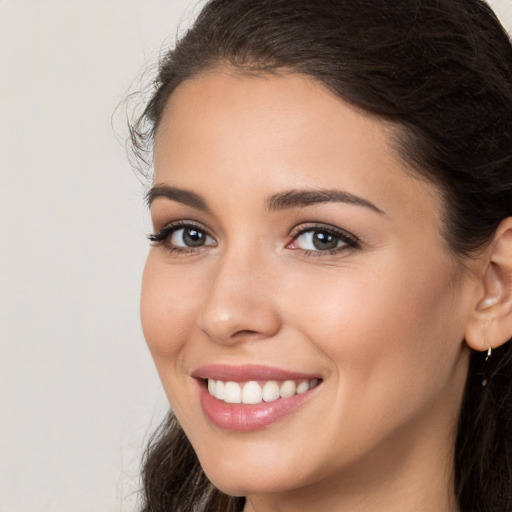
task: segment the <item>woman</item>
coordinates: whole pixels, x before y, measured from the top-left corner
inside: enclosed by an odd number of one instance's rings
[[[155,229],[143,279],[141,324],[173,412],[149,449],[144,469],[145,511],[374,511],[499,512],[512,510],[511,448],[512,224],[512,46],[488,5],[478,0],[212,0],[206,5],[192,28],[162,60],[152,97],[139,121],[132,126],[132,141],[140,157],[146,150],[154,155],[154,177],[147,196]]]

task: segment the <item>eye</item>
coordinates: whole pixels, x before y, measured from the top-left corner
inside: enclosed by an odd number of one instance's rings
[[[161,230],[148,236],[149,240],[156,245],[163,244],[168,250],[181,251],[189,251],[206,246],[215,246],[216,242],[205,230],[198,226],[191,224],[186,224],[181,223],[177,224],[172,224],[165,227]]]
[[[170,235],[169,240],[172,245],[178,247],[200,247],[206,245],[212,245],[213,240],[205,232],[193,227],[182,227],[174,230]]]
[[[321,252],[329,254],[337,253],[341,250],[348,248],[354,248],[358,247],[358,241],[354,236],[340,229],[329,226],[302,226],[293,236],[292,243],[287,246],[291,249],[297,249],[308,252]]]

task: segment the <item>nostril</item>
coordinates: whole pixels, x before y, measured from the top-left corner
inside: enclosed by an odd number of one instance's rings
[[[261,336],[261,333],[256,332],[258,331],[250,330],[242,330],[235,332],[233,335],[233,337],[248,337]]]
[[[198,320],[198,326],[200,330],[209,340],[218,344],[230,344],[247,341],[256,341],[275,336],[280,329],[281,321],[275,310],[265,302],[265,306],[249,305],[240,300],[235,304],[214,305],[211,299],[209,309],[206,305]],[[228,305],[232,311],[226,312]]]

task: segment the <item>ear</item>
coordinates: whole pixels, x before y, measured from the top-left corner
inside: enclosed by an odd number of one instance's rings
[[[479,351],[486,351],[490,348],[495,348],[507,342],[512,336],[512,216],[503,220],[498,227],[492,240],[488,247],[481,256],[481,265],[479,274],[479,295],[466,328],[465,336],[466,342],[472,349]]]

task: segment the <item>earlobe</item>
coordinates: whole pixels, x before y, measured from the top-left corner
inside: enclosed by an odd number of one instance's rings
[[[495,348],[507,342],[512,336],[512,217],[508,217],[500,224],[493,239],[482,256],[483,266],[483,271],[480,275],[482,295],[476,303],[472,317],[466,328],[466,342],[472,349],[480,351],[487,351],[490,347]]]

